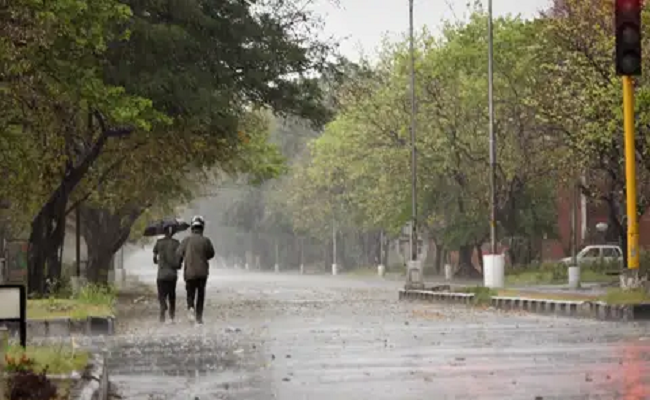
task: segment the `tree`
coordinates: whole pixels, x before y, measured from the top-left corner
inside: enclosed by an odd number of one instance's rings
[[[417,39],[416,57],[418,112],[417,129],[419,197],[419,224],[440,247],[459,251],[461,272],[468,275],[477,274],[471,263],[472,251],[479,249],[488,236],[488,149],[485,139],[487,135],[487,101],[476,94],[487,92],[487,72],[475,66],[487,64],[486,31],[486,14],[476,10],[467,24],[447,25],[442,39],[437,40],[424,31]],[[292,194],[288,203],[293,210],[294,224],[310,230],[321,229],[330,216],[331,201],[344,206],[346,222],[369,230],[382,229],[397,233],[410,217],[410,177],[408,135],[410,104],[407,90],[409,53],[405,42],[387,45],[371,79],[359,78],[351,87],[356,90],[343,92],[341,111],[334,122],[328,124],[323,135],[312,143],[309,161],[293,172],[293,180],[289,187]],[[556,173],[556,163],[552,153],[558,151],[556,144],[548,142],[535,118],[535,110],[529,103],[535,92],[539,60],[531,57],[540,25],[508,17],[495,20],[495,63],[509,68],[499,68],[495,78],[499,149],[498,160],[498,214],[502,231],[511,236],[531,234],[539,238],[549,227],[530,215],[553,213],[554,192],[546,193],[537,189]],[[344,190],[334,198],[325,196],[324,191],[338,185]],[[535,192],[537,203],[527,200]],[[532,209],[542,204],[544,211]]]
[[[555,1],[543,20],[544,30],[540,38],[539,58],[544,60],[543,73],[539,75],[540,85],[535,100],[539,123],[559,142],[564,143],[569,150],[564,158],[563,167],[574,184],[583,173],[587,181],[580,184],[582,193],[589,197],[592,201],[606,205],[609,211],[609,237],[619,240],[624,249],[627,245],[625,216],[626,212],[623,133],[621,87],[614,70],[613,3],[597,0],[586,2],[565,0]],[[644,76],[636,80],[636,147],[638,198],[638,215],[643,215],[650,203],[650,164],[648,96],[649,91],[648,78]],[[642,16],[644,22],[650,22],[650,13],[644,9]],[[644,57],[644,68],[650,68],[646,47]]]
[[[23,203],[25,213],[33,215],[31,221],[29,269],[29,290],[41,294],[45,289],[44,274],[54,277],[60,274],[59,249],[63,239],[65,223],[65,210],[70,194],[79,184],[110,139],[123,137],[138,129],[147,129],[159,118],[147,100],[128,95],[120,88],[104,84],[98,73],[101,55],[109,42],[120,39],[121,32],[115,29],[116,24],[128,18],[131,10],[115,1],[105,0],[90,3],[67,1],[52,3],[38,3],[27,1],[16,1],[5,7],[3,17],[3,46],[9,56],[0,73],[5,83],[5,101],[8,106],[10,118],[5,121],[2,132],[21,132],[26,156],[10,167],[27,185],[29,200]]]
[[[220,157],[219,170],[205,171],[200,170],[201,165],[192,165],[186,157],[187,153],[178,147],[160,152],[160,142],[152,140],[148,143],[149,149],[143,146],[131,153],[128,162],[120,164],[121,168],[116,170],[112,179],[105,179],[98,190],[91,190],[87,199],[80,206],[83,235],[88,247],[88,263],[87,270],[89,280],[96,283],[105,283],[113,256],[131,235],[132,228],[138,219],[148,210],[154,207],[166,215],[173,214],[176,206],[189,201],[197,196],[202,186],[210,180],[214,174],[245,174],[249,182],[256,184],[276,176],[282,171],[283,161],[276,148],[268,143],[268,118],[259,113],[252,113],[241,120],[242,144],[236,148],[230,148],[227,154]],[[183,143],[183,138],[179,137],[177,143]]]
[[[54,279],[60,275],[59,251],[63,240],[65,216],[77,202],[101,184],[104,188],[96,192],[106,195],[107,180],[121,168],[126,155],[142,156],[143,143],[162,138],[166,146],[177,143],[173,139],[183,138],[192,166],[198,169],[242,163],[234,154],[250,153],[253,144],[264,153],[265,144],[253,142],[240,152],[241,140],[237,130],[243,117],[256,107],[268,105],[277,114],[298,114],[318,124],[328,118],[329,110],[321,105],[321,91],[315,79],[307,76],[329,68],[325,58],[331,48],[325,43],[310,39],[314,26],[311,14],[284,2],[253,5],[239,2],[191,2],[163,4],[158,2],[121,2],[106,0],[88,4],[71,1],[43,4],[26,1],[13,2],[3,9],[2,66],[1,75],[11,96],[3,99],[10,110],[3,122],[3,138],[0,149],[14,152],[0,167],[12,176],[12,184],[24,184],[23,199],[10,203],[21,205],[23,215],[35,215],[31,222],[30,286],[36,293],[44,290],[43,273]],[[0,197],[12,200],[18,197],[2,187]],[[17,139],[24,130],[34,134],[28,140]],[[82,182],[85,188],[69,198]],[[129,175],[122,170],[117,174],[120,178]]]

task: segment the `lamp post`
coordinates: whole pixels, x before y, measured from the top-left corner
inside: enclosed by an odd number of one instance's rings
[[[496,212],[496,148],[494,126],[493,84],[493,19],[492,0],[488,0],[488,100],[489,122],[489,148],[490,170],[490,246],[491,254],[495,255],[497,251]]]
[[[486,287],[497,288],[503,287],[505,278],[504,274],[505,260],[503,254],[497,254],[497,237],[496,214],[497,201],[496,192],[496,146],[495,123],[493,94],[494,90],[493,75],[494,64],[493,55],[493,13],[492,0],[488,0],[488,99],[489,125],[489,163],[490,209],[490,255],[483,255],[483,266],[484,284]]]
[[[416,115],[417,111],[415,87],[415,64],[414,41],[414,21],[413,16],[414,0],[409,0],[409,42],[410,64],[410,100],[411,104],[410,123],[411,159],[411,208],[412,208],[410,232],[410,259],[407,272],[407,288],[420,288],[424,286],[420,265],[418,259],[417,213],[417,181],[416,122]]]

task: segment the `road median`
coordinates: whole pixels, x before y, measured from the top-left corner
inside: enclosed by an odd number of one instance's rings
[[[399,290],[399,300],[413,300],[486,306],[497,309],[510,310],[519,310],[533,313],[572,317],[593,318],[603,320],[623,321],[650,320],[650,300],[645,293],[623,292],[617,289],[609,291],[606,295],[596,295],[590,294],[545,292],[533,290],[504,289],[496,290],[478,286],[474,287],[458,287],[440,286],[425,290]]]

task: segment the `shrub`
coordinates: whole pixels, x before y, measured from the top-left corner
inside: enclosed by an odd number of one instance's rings
[[[37,373],[34,368],[35,364],[33,360],[24,355],[19,358],[5,356],[6,368],[6,372],[10,374],[7,379],[7,392],[9,400],[55,400],[58,396],[58,391],[56,386],[47,376],[47,368]]]
[[[111,286],[89,284],[82,287],[74,297],[74,299],[87,304],[102,305],[106,305],[110,306],[113,305],[117,295],[115,288]]]

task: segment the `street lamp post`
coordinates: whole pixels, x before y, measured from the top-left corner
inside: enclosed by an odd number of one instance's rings
[[[494,126],[493,84],[493,19],[492,0],[488,0],[488,100],[489,122],[489,148],[490,170],[490,249],[492,255],[496,255],[497,250],[496,213],[496,148]]]
[[[417,213],[417,169],[416,126],[416,116],[417,110],[415,86],[415,61],[414,38],[414,20],[413,16],[414,0],[409,0],[409,42],[410,64],[410,98],[411,102],[410,129],[411,153],[411,200],[412,216],[411,214],[410,251],[411,255],[407,275],[407,288],[418,288],[423,287],[422,273],[418,259]]]
[[[493,74],[494,65],[493,48],[493,13],[492,0],[488,0],[488,101],[489,123],[489,159],[490,163],[489,167],[490,199],[490,255],[483,255],[483,265],[484,285],[493,288],[503,287],[505,278],[504,273],[504,268],[505,260],[503,254],[497,254],[497,237],[496,214],[497,201],[496,190],[496,145],[495,124],[493,95],[494,89]]]

